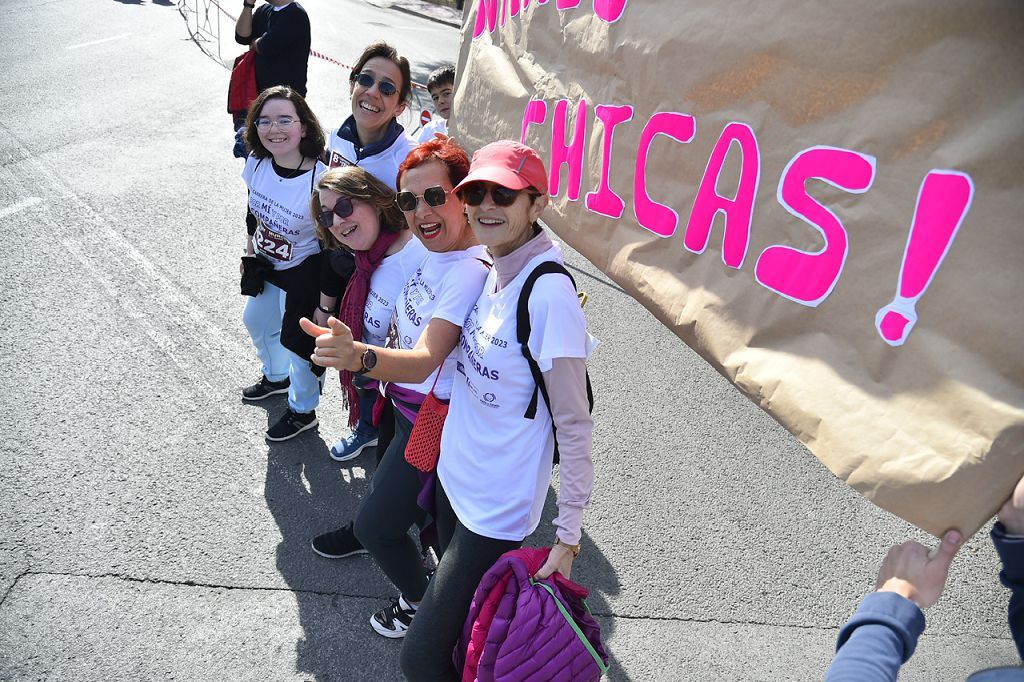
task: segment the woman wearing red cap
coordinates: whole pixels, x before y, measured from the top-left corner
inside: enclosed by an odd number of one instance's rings
[[[548,261],[562,264],[561,251],[537,222],[548,203],[546,170],[537,152],[515,141],[496,141],[475,153],[468,176],[454,190],[466,204],[470,226],[495,261],[479,298],[463,325],[450,410],[442,437],[436,493],[436,514],[442,558],[406,639],[400,662],[408,680],[459,680],[451,658],[479,580],[502,553],[519,547],[537,528],[550,481],[557,428],[557,446],[560,457],[560,486],[555,538],[548,561],[536,575],[542,579],[557,570],[568,578],[580,545],[582,511],[590,496],[593,480],[591,454],[592,424],[587,385],[586,360],[597,342],[589,335],[572,280],[561,273],[538,277],[528,298],[530,329],[528,349],[542,374],[547,396],[537,396],[538,385],[517,341],[517,305],[525,283],[535,268]]]

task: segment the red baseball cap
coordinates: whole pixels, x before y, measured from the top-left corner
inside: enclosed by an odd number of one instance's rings
[[[502,140],[487,144],[474,153],[468,175],[456,186],[456,190],[470,183],[483,181],[491,182],[509,189],[518,190],[532,187],[542,194],[546,194],[548,181],[546,169],[539,155],[532,148],[512,140]]]

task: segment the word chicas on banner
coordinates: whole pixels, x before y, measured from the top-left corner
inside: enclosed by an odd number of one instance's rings
[[[814,178],[846,192],[860,194],[868,192],[876,176],[876,158],[857,151],[826,146],[814,146],[795,153],[778,179],[777,202],[820,235],[824,246],[816,251],[805,251],[782,244],[767,246],[754,264],[755,282],[783,297],[808,307],[817,307],[830,296],[841,276],[849,251],[846,228],[835,213],[808,194],[805,184]],[[969,175],[955,170],[936,169],[927,173],[921,184],[894,300],[879,310],[874,322],[880,337],[891,346],[904,344],[917,319],[914,307],[932,281],[971,205],[975,187]],[[720,213],[724,218],[722,257],[724,266],[741,270],[747,258],[756,196],[761,179],[761,156],[755,130],[745,123],[729,122],[721,131],[697,186],[696,196],[685,227],[684,248],[699,255],[708,247],[712,226]],[[685,145],[697,136],[697,118],[680,112],[656,112],[644,124],[634,158],[633,213],[639,226],[662,238],[674,235],[681,219],[675,209],[652,198],[648,191],[647,165],[651,147],[660,135]],[[566,98],[556,101],[551,121],[549,195],[562,194],[562,166],[568,169],[565,193],[571,202],[580,199],[591,105],[583,98],[577,103],[571,141],[569,137],[571,103]],[[584,205],[590,212],[617,219],[623,215],[626,204],[609,181],[615,130],[633,120],[634,106],[597,104],[592,115],[603,127],[600,174],[596,189],[585,194]],[[525,141],[530,127],[548,122],[548,102],[531,99],[523,114],[521,141]],[[738,155],[739,179],[731,197],[718,190],[729,154]]]

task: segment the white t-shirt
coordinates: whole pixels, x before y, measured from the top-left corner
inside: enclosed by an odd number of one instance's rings
[[[254,249],[269,258],[277,271],[295,267],[307,257],[320,251],[313,220],[310,214],[310,197],[316,182],[327,168],[318,160],[314,168],[293,178],[282,178],[275,171],[270,157],[261,161],[251,154],[246,161],[242,176],[249,190],[248,207],[257,220],[257,227],[252,239]]]
[[[485,248],[480,245],[465,250],[441,253],[428,252],[427,257],[405,285],[395,309],[398,348],[414,348],[430,319],[441,319],[461,327],[479,294],[490,269],[480,260],[489,261]],[[446,399],[450,395],[457,348],[443,361],[434,391],[437,398]],[[425,395],[430,391],[435,379],[436,369],[421,383],[396,383],[405,388]]]
[[[423,262],[429,252],[418,239],[412,236],[399,252],[386,256],[372,274],[363,317],[363,342],[375,346],[384,346],[397,301],[405,285]]]
[[[438,476],[460,522],[473,532],[486,537],[505,540],[523,540],[538,526],[551,476],[554,446],[551,417],[543,396],[539,395],[535,419],[524,418],[536,384],[516,339],[516,313],[519,296],[527,276],[541,261],[562,261],[558,247],[554,247],[532,259],[506,287],[495,293],[496,272],[491,271],[480,297],[463,324],[451,401],[442,437]],[[589,333],[572,281],[560,274],[546,274],[536,280],[529,302],[531,333],[528,344],[542,372],[550,369],[554,358],[587,358],[598,343]]]
[[[354,165],[359,166],[393,189],[397,191],[397,178],[398,168],[412,149],[416,146],[416,142],[406,134],[399,135],[388,148],[374,155],[358,159],[353,143],[338,136],[336,128],[329,138],[328,156],[330,168]]]
[[[439,116],[434,116],[422,127],[417,141],[421,143],[435,139],[435,133],[441,133],[447,135],[447,120]]]

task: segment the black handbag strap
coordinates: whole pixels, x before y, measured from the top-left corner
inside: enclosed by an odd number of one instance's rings
[[[551,405],[549,395],[539,365],[533,357],[528,345],[531,329],[528,303],[536,280],[546,274],[562,274],[570,279],[575,290],[575,280],[563,265],[554,261],[543,261],[527,277],[519,296],[517,307],[517,339],[522,354],[529,366],[535,382],[534,391],[523,418],[535,419],[538,403],[538,393],[542,395],[551,415]],[[589,408],[592,412],[594,402],[591,382],[587,371],[586,376],[586,384]],[[557,441],[557,430],[552,416],[552,429],[554,440],[554,463],[559,463],[559,453]]]

